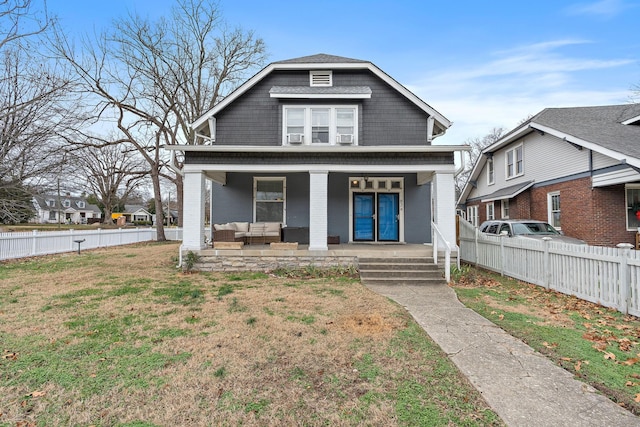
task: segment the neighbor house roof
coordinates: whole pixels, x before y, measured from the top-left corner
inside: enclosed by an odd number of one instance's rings
[[[89,211],[97,213],[101,212],[98,206],[88,203],[85,198],[66,195],[59,195],[61,196],[55,195],[35,195],[33,198],[41,210],[58,210],[62,211],[70,209],[78,211]],[[64,200],[69,200],[71,206],[63,206]],[[84,202],[84,207],[79,207],[82,205],[78,202]]]
[[[640,104],[622,104],[618,105],[583,107],[555,108],[548,108],[543,110],[511,131],[482,151],[483,155],[479,157],[458,201],[459,205],[465,201],[471,190],[471,183],[476,181],[487,160],[486,154],[493,153],[507,146],[513,142],[534,131],[552,135],[565,142],[589,149],[640,169]],[[485,196],[483,200],[487,199],[491,196]]]
[[[212,118],[269,74],[276,70],[319,70],[328,69],[332,70],[343,69],[367,69],[391,86],[434,119],[442,135],[453,123],[432,107],[372,63],[366,61],[321,53],[319,54],[273,62],[252,77],[190,125],[194,129],[198,129]],[[358,90],[366,91],[366,89],[358,88]]]

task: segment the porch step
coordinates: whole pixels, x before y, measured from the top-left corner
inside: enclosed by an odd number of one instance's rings
[[[359,270],[361,279],[364,284],[382,284],[391,285],[404,284],[427,285],[444,284],[443,272],[441,266],[434,264],[432,258],[422,257],[418,258],[412,257],[396,258],[358,258]]]

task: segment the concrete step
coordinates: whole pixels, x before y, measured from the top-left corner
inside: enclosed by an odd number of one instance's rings
[[[395,285],[403,284],[424,285],[441,284],[445,283],[441,266],[433,264],[433,259],[424,257],[420,258],[397,258],[359,258],[358,261],[360,276],[363,283],[372,285],[376,284]]]
[[[431,263],[386,263],[380,262],[372,263],[368,263],[358,262],[359,266],[361,270],[376,271],[387,271],[400,270],[411,271],[409,270],[418,271],[436,271],[441,269],[438,265]]]
[[[442,285],[446,283],[443,277],[437,278],[436,277],[430,278],[395,278],[391,277],[383,278],[361,278],[362,283],[366,285],[388,285],[392,286],[403,285],[416,285],[425,286]]]

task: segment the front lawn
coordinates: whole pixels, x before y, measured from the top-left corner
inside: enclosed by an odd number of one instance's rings
[[[476,391],[403,308],[368,290],[346,272],[323,275],[321,270],[309,269],[298,274],[289,270],[282,275],[259,273],[184,273],[175,267],[178,243],[133,245],[0,263],[0,426],[77,425],[81,426],[318,425],[479,425],[504,425]]]

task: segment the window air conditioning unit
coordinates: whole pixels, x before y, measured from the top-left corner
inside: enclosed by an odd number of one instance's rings
[[[353,144],[354,136],[353,134],[338,134],[337,137],[337,142],[340,144]]]
[[[299,133],[291,133],[287,135],[289,144],[301,144],[303,141],[304,135]]]

